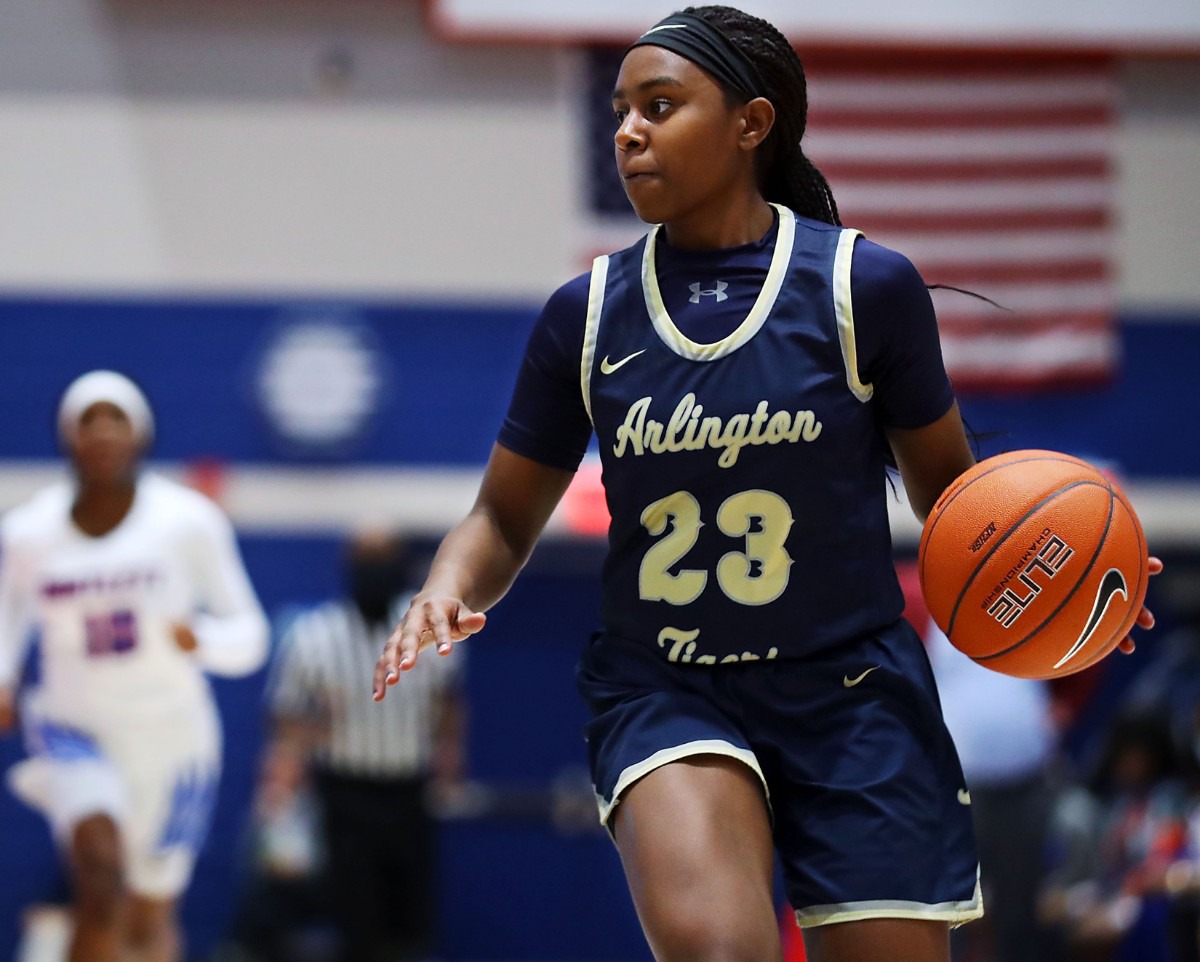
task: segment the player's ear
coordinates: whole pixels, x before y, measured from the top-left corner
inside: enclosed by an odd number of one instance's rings
[[[741,107],[741,129],[739,135],[739,147],[744,150],[752,150],[758,147],[767,137],[775,122],[775,108],[767,98],[759,97],[751,100]]]

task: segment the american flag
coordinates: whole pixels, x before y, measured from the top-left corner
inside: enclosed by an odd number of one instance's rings
[[[1037,54],[923,54],[914,52],[884,56],[862,53],[806,55],[810,108],[805,150],[830,181],[844,223],[911,258],[928,282],[970,290],[1000,305],[951,291],[934,290],[946,363],[959,392],[1029,390],[1103,381],[1113,374],[1119,355],[1113,263],[1114,151],[1119,86],[1114,60],[1102,56]],[[602,93],[602,134],[591,172],[595,178],[613,165],[608,94],[616,70],[607,57],[593,56],[595,93]],[[600,213],[620,209],[609,188],[593,207]]]
[[[958,388],[1023,388],[1102,380],[1112,373],[1117,359],[1116,296],[1112,262],[1113,204],[1113,153],[1118,87],[1114,66],[1109,59],[1026,55],[1001,62],[987,57],[913,57],[887,64],[860,58],[820,61],[810,69],[808,152],[833,186],[844,222],[911,257],[929,283],[952,285],[985,295],[1001,307],[949,291],[934,291],[947,364]]]

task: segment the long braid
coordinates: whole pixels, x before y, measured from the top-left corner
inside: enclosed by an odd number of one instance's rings
[[[775,125],[763,145],[763,163],[760,168],[760,182],[766,199],[790,207],[800,215],[835,225],[841,224],[836,203],[828,182],[802,151],[801,144],[807,121],[807,84],[801,61],[787,38],[769,22],[727,6],[708,5],[687,8],[687,12],[700,17],[718,29],[754,63],[767,89],[767,96],[776,109]]]

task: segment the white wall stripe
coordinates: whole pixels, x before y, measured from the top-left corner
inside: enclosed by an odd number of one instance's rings
[[[993,76],[979,80],[969,77],[957,77],[954,83],[947,83],[945,75],[920,78],[891,77],[886,79],[824,74],[815,68],[810,73],[808,86],[810,109],[836,109],[861,110],[866,104],[876,109],[918,110],[925,108],[953,109],[957,108],[1102,107],[1110,106],[1119,84],[1113,78],[1091,76],[1056,76],[1052,78]]]
[[[943,233],[922,233],[893,230],[872,232],[871,239],[902,252],[919,266],[923,263],[980,265],[996,266],[1003,262],[1036,263],[1047,261],[1067,261],[1081,259],[1108,259],[1113,243],[1111,232],[1104,230],[1073,229],[1066,231],[1039,230],[1035,231],[992,232],[982,235]]]
[[[1105,331],[1074,332],[1058,329],[1045,332],[1026,333],[1016,337],[998,336],[985,331],[969,336],[943,336],[942,341],[943,354],[947,365],[960,375],[969,376],[978,372],[994,373],[1000,358],[1007,369],[1022,377],[1031,377],[1043,372],[1052,372],[1075,365],[1082,367],[1110,365],[1115,359],[1116,345]]]
[[[482,476],[482,468],[350,468],[320,471],[302,468],[236,466],[229,469],[223,503],[240,533],[263,536],[342,536],[348,530],[392,524],[420,535],[439,536],[463,518],[472,504]],[[1153,545],[1200,548],[1200,483],[1150,478],[1139,478],[1123,482]],[[0,513],[14,506],[63,476],[60,463],[48,461],[5,462],[0,468]],[[899,545],[914,545],[920,529],[905,502],[888,497],[893,533]],[[569,535],[562,512],[556,512],[546,530],[548,537]],[[188,476],[182,465],[157,463],[152,468],[179,481]]]
[[[972,285],[972,289],[993,299],[1010,313],[998,312],[996,307],[973,298],[948,292],[933,295],[940,317],[950,313],[957,317],[1006,320],[1017,314],[1092,313],[1112,312],[1115,301],[1115,284],[1110,282],[1001,284],[989,282],[985,284]]]
[[[807,151],[818,165],[839,162],[860,162],[880,158],[894,158],[910,163],[921,161],[942,162],[961,160],[1059,159],[1065,156],[1107,156],[1112,150],[1115,135],[1108,126],[1098,126],[1094,129],[1033,129],[1016,127],[981,130],[932,131],[908,133],[889,131],[853,132],[815,128],[805,139]]]
[[[959,212],[977,210],[1036,210],[1049,207],[1066,210],[1085,209],[1111,205],[1114,192],[1112,183],[1104,178],[1066,178],[1046,180],[1010,180],[973,183],[944,183],[928,184],[894,181],[879,176],[869,183],[853,180],[832,183],[839,207],[852,213],[856,210],[884,210],[892,213],[913,212]]]

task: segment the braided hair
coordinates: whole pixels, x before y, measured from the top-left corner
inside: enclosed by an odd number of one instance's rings
[[[776,108],[775,124],[762,146],[759,180],[765,199],[787,206],[802,216],[840,226],[838,209],[828,182],[802,151],[801,142],[807,123],[807,84],[801,61],[787,38],[769,22],[728,6],[706,5],[686,8],[685,12],[698,16],[723,33],[756,67],[766,88],[766,96]],[[726,96],[741,101],[745,97],[726,87]]]

